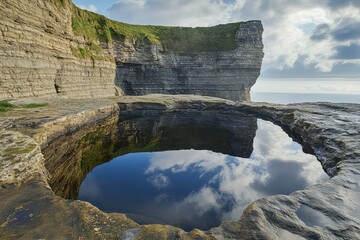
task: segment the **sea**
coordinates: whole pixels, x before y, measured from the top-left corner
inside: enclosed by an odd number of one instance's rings
[[[341,79],[337,78],[328,80],[324,79],[283,79],[279,80],[275,79],[259,79],[252,89],[251,94],[251,100],[254,102],[267,102],[281,104],[286,104],[308,102],[321,102],[344,103],[355,103],[360,104],[360,79]]]

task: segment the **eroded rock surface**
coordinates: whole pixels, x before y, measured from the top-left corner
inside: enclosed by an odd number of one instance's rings
[[[171,94],[192,94],[217,97],[238,101],[250,101],[250,89],[255,83],[259,75],[263,56],[262,32],[263,30],[260,21],[248,21],[240,24],[235,36],[235,49],[228,51],[191,53],[191,52],[178,53],[164,52],[161,46],[149,46],[151,47],[138,46],[136,53],[130,53],[126,59],[118,61],[117,67],[116,84],[121,87],[126,95],[141,95],[158,93]],[[121,60],[127,52],[124,48],[120,53],[121,57],[116,57]]]
[[[79,58],[74,56],[71,49],[77,49],[79,43],[83,43],[84,39],[76,39],[73,33],[71,25],[72,17],[72,7],[66,0],[62,1],[54,0],[39,1],[35,0],[24,1],[2,0],[0,4],[0,17],[1,21],[0,32],[0,98],[26,97],[33,96],[54,96],[58,95],[72,97],[107,97],[116,95],[114,83],[116,66],[113,60],[93,60],[89,58]],[[61,2],[65,2],[65,7],[61,6]]]
[[[42,110],[22,110],[1,114],[0,123],[3,128],[2,142],[6,144],[5,149],[11,149],[14,137],[20,141],[24,140],[29,143],[23,154],[2,150],[0,169],[1,175],[11,172],[11,177],[1,178],[0,234],[4,239],[21,238],[51,238],[146,239],[360,239],[360,207],[358,201],[360,194],[359,140],[360,104],[335,104],[321,103],[292,105],[250,104],[242,104],[219,99],[193,96],[173,96],[151,95],[142,97],[124,97],[116,99],[104,99],[100,104],[86,101],[74,103],[55,100]],[[45,149],[48,143],[60,139],[62,135],[85,134],[78,131],[122,115],[118,104],[135,109],[147,108],[154,104],[171,112],[181,108],[193,111],[206,111],[210,109],[232,113],[251,114],[256,117],[272,121],[281,126],[289,135],[302,144],[305,150],[315,154],[331,178],[324,182],[293,193],[289,195],[278,195],[256,200],[246,209],[238,221],[224,222],[218,227],[205,232],[197,230],[188,233],[174,227],[161,225],[138,225],[121,214],[106,214],[87,203],[62,199],[54,194],[49,187],[43,156],[39,149]],[[21,171],[14,171],[12,159],[16,159],[15,164],[21,162]],[[33,165],[35,160],[38,164],[35,168],[27,164]],[[60,112],[53,107],[59,106]]]

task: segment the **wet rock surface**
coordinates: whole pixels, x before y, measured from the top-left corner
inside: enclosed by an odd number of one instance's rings
[[[49,100],[49,105],[41,109],[18,110],[0,114],[1,141],[5,146],[1,148],[0,157],[1,186],[0,193],[1,202],[0,211],[0,235],[5,239],[21,238],[25,239],[40,238],[145,239],[360,239],[360,207],[358,201],[360,194],[360,157],[359,142],[360,106],[355,104],[337,104],[321,103],[289,105],[255,104],[243,104],[225,100],[196,96],[173,96],[151,95],[140,97],[128,97],[105,99],[99,101],[79,100],[75,101]],[[287,195],[276,195],[254,201],[236,221],[223,222],[220,226],[205,232],[197,230],[188,233],[178,228],[164,225],[139,225],[128,219],[122,214],[107,214],[85,202],[66,200],[56,195],[48,185],[51,178],[45,166],[48,162],[44,155],[47,145],[65,135],[83,135],[94,127],[107,121],[112,121],[121,115],[122,110],[125,106],[134,113],[143,109],[160,108],[170,112],[182,109],[201,112],[213,110],[237,114],[249,114],[276,123],[297,141],[303,145],[305,151],[315,154],[331,178],[324,182]],[[13,149],[15,142],[18,147],[25,146],[21,149]]]

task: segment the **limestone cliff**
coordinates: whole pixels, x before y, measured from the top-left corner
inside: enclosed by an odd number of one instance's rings
[[[207,28],[192,28],[131,25],[113,21],[102,16],[79,9],[68,0],[33,0],[23,1],[1,0],[0,5],[0,18],[2,22],[0,30],[0,98],[36,96],[95,97],[113,96],[117,94],[140,95],[152,93],[193,94],[213,96],[237,100],[250,100],[249,91],[259,75],[263,56],[262,33],[262,24],[258,21],[228,24]]]
[[[90,59],[82,59],[74,56],[72,49],[77,48],[78,42],[74,36],[72,29],[72,5],[68,1],[48,0],[29,0],[25,1],[3,0],[0,3],[0,17],[1,21],[0,30],[0,98],[36,96],[54,96],[58,94],[73,97],[111,96],[115,94],[113,81],[115,77],[115,63],[111,61],[94,61]]]
[[[237,101],[242,100],[250,100],[250,88],[254,85],[256,80],[259,75],[263,56],[263,47],[261,38],[262,30],[262,24],[258,21],[249,21],[238,25],[234,35],[235,41],[233,49],[219,51],[215,48],[210,51],[190,52],[185,50],[180,52],[164,50],[163,46],[142,46],[138,47],[136,52],[125,59],[118,58],[116,84],[122,88],[127,95],[142,95],[152,93],[183,94],[192,94],[219,97]],[[208,39],[196,39],[205,45]]]

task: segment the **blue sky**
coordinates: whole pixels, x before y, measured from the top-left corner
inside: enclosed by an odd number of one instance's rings
[[[318,1],[306,0],[182,0],[73,0],[75,4],[81,7],[104,15],[112,19],[135,24],[144,24],[190,26],[207,26],[230,22],[243,21],[254,19],[262,20],[265,29],[264,34],[265,55],[262,73],[262,77],[269,78],[354,78],[360,79],[360,0],[322,0]]]

